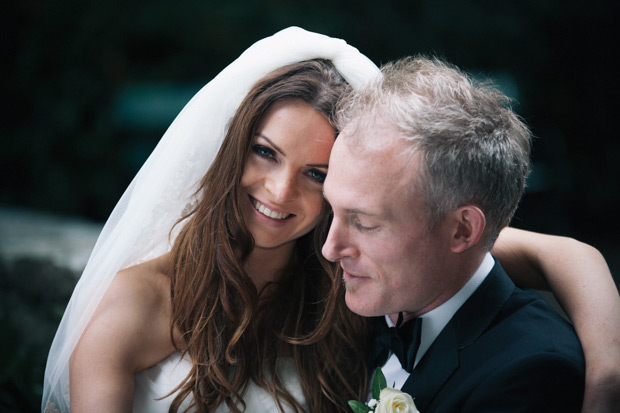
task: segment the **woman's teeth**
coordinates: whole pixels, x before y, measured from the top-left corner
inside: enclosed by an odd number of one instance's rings
[[[273,211],[268,208],[264,205],[254,199],[253,202],[255,209],[262,213],[264,215],[274,219],[282,220],[287,218],[291,215],[290,214],[279,212]]]

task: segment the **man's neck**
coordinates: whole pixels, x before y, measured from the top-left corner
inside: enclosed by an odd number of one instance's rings
[[[446,287],[430,304],[414,312],[408,311],[402,311],[403,322],[415,318],[422,316],[447,302],[459,292],[471,279],[475,272],[479,269],[488,253],[484,252],[471,250],[472,251],[465,252],[455,262],[450,269],[446,269],[446,273],[454,274],[454,276],[447,278]],[[395,326],[399,317],[399,313],[394,313],[388,316]]]

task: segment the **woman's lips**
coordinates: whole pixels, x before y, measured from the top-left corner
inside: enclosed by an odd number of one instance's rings
[[[256,199],[250,196],[250,201],[255,210],[264,216],[272,219],[279,220],[285,220],[295,215],[286,212],[277,211],[270,208]]]

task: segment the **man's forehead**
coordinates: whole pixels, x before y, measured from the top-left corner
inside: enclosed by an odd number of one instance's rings
[[[389,206],[396,202],[402,202],[409,192],[408,188],[411,182],[411,174],[414,170],[402,153],[402,149],[392,146],[380,148],[357,147],[357,142],[338,141],[334,147],[324,188],[325,197],[335,208],[368,215],[385,215]]]
[[[344,176],[337,175],[334,180],[326,180],[323,191],[325,198],[335,211],[349,215],[355,214],[378,217],[386,213],[384,204],[381,200],[385,199],[377,192],[372,184],[368,185],[358,179],[349,180]]]
[[[412,158],[416,157],[416,152],[409,142],[393,126],[386,124],[384,120],[375,118],[358,120],[352,123],[344,129],[336,140],[332,154],[336,153],[330,162],[330,166],[338,167],[355,162],[363,167],[366,171],[381,175],[387,180],[394,181],[401,177],[404,170],[410,170]]]

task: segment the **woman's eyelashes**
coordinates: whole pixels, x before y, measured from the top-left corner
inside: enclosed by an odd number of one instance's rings
[[[326,173],[316,169],[311,169],[308,173],[308,174],[312,179],[318,183],[323,184],[326,178]]]
[[[275,151],[268,147],[260,144],[253,144],[251,150],[252,148],[252,152],[262,157],[267,158],[275,158],[276,153],[275,152]]]

